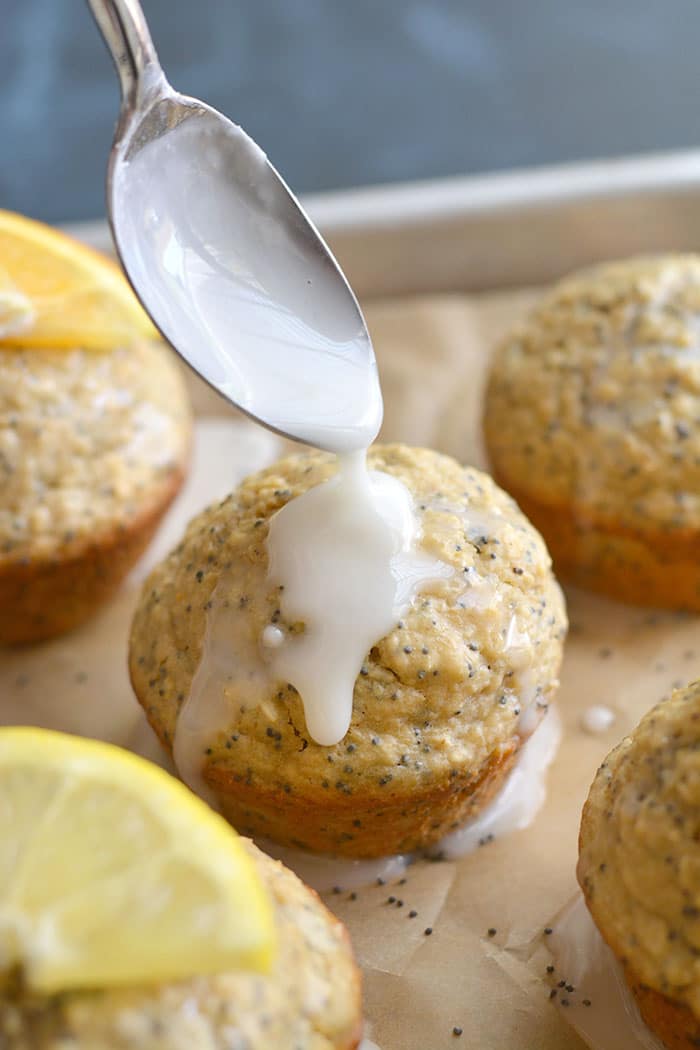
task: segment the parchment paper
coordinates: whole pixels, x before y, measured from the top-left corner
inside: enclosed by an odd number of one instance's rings
[[[576,891],[574,872],[579,813],[595,770],[606,753],[673,684],[688,681],[700,673],[699,619],[632,609],[580,592],[568,591],[571,630],[566,652],[559,703],[566,734],[549,778],[548,801],[533,825],[454,863],[418,863],[407,871],[403,882],[328,895],[328,904],[347,922],[364,970],[366,1013],[374,1042],[383,1050],[435,1050],[460,1046],[489,1050],[576,1050],[584,1045],[549,1000],[544,929]],[[236,415],[201,384],[191,384],[198,418],[192,476],[150,551],[114,602],[89,624],[65,638],[39,646],[0,654],[0,701],[4,723],[32,723],[110,739],[162,762],[163,758],[131,693],[126,672],[126,638],[138,585],[146,570],[178,539],[185,522],[206,503],[223,495],[243,476],[279,456],[284,443]],[[479,434],[480,405],[487,354],[495,339],[532,299],[532,292],[371,302],[364,304],[380,362],[386,401],[385,439],[432,446],[483,467],[485,461]],[[603,703],[615,711],[616,723],[602,736],[587,736],[580,727],[580,715],[590,703]]]

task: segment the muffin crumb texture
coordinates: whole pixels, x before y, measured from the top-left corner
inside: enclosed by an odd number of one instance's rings
[[[495,477],[514,497],[547,539],[558,574],[636,603],[700,610],[700,255],[671,255],[606,264],[577,273],[559,283],[499,345],[492,364],[485,405],[485,433]]]
[[[334,747],[320,747],[307,735],[300,696],[285,682],[267,682],[260,638],[269,623],[292,635],[305,625],[282,622],[278,589],[267,581],[266,534],[270,517],[289,500],[334,475],[334,458],[318,451],[295,455],[246,480],[234,494],[193,520],[181,545],[149,576],[131,630],[130,670],[135,691],[163,744],[172,749],[178,714],[193,690],[209,689],[226,700],[225,722],[200,751],[207,785],[215,791],[224,812],[242,830],[301,848],[359,856],[383,855],[430,844],[464,821],[491,797],[511,767],[523,739],[535,728],[556,688],[566,622],[563,603],[543,541],[509,498],[484,474],[431,451],[389,445],[370,451],[370,466],[398,477],[411,491],[420,520],[423,549],[453,568],[452,577],[426,588],[401,622],[368,653],[355,684],[352,722],[347,736]]]
[[[46,998],[0,996],[0,1047],[7,1050],[194,1050],[351,1050],[357,1046],[361,1032],[360,980],[344,926],[327,911],[315,894],[278,862],[272,861],[251,844],[247,845],[274,900],[279,950],[270,975],[229,974],[146,988],[67,994]]]
[[[180,377],[165,346],[142,344],[138,347],[105,352],[0,349],[0,541],[3,561],[53,554],[138,515],[144,503],[151,502],[160,484],[180,466],[187,447],[189,413]]]
[[[623,965],[645,1019],[670,1047],[697,1046],[700,1035],[700,682],[695,682],[654,707],[629,737],[613,750],[597,773],[582,815],[578,877],[589,909],[601,933]]]

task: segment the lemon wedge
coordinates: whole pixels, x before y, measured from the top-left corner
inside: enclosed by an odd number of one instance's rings
[[[13,336],[17,336],[26,331],[35,323],[35,312],[30,299],[19,290],[12,282],[7,272],[0,267],[0,342]]]
[[[91,350],[107,350],[132,344],[142,338],[158,338],[157,333],[132,291],[121,270],[113,261],[52,227],[11,212],[0,210],[0,345],[55,349],[81,347]],[[17,324],[17,302],[23,315],[24,324]]]
[[[266,972],[275,949],[271,903],[244,846],[228,824],[172,776],[147,761],[111,745],[40,729],[12,727],[0,729],[0,972],[18,968],[30,989],[47,994],[73,989],[143,984],[244,969]]]

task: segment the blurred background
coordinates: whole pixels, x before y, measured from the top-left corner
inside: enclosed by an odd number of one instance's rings
[[[163,65],[176,88],[203,98],[240,123],[257,139],[294,189],[300,192],[472,173],[693,146],[700,143],[700,2],[694,0],[270,0],[143,0]],[[117,80],[84,0],[0,0],[0,205],[51,221],[72,221],[102,217],[104,171],[118,104]]]

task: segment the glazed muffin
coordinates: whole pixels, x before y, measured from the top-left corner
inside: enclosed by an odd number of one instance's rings
[[[36,641],[76,627],[112,594],[146,546],[184,479],[190,443],[190,416],[184,384],[170,351],[159,343],[144,341],[131,347],[106,351],[27,349],[0,346],[0,644]]]
[[[630,736],[614,749],[600,768],[589,793],[581,822],[578,878],[590,912],[603,937],[620,961],[645,1021],[670,1050],[682,1050],[700,1043],[700,680],[672,695],[650,711]]]
[[[544,534],[560,577],[633,603],[700,611],[700,260],[700,256],[676,255],[629,260],[600,266],[573,275],[558,284],[497,348],[491,369],[485,404],[485,435],[494,475]]]
[[[329,748],[315,743],[306,729],[302,700],[291,685],[268,677],[260,640],[267,624],[298,632],[304,625],[284,623],[279,606],[280,588],[269,583],[266,537],[271,517],[290,500],[331,477],[336,469],[335,457],[316,451],[294,455],[247,479],[230,497],[193,519],[183,541],[146,581],[132,626],[129,669],[135,692],[163,745],[172,752],[180,713],[194,689],[208,691],[210,732],[198,742],[196,758],[205,790],[238,829],[302,849],[351,856],[378,856],[426,847],[478,813],[502,785],[524,740],[535,729],[556,690],[566,624],[564,605],[543,541],[512,501],[488,476],[432,451],[390,445],[370,450],[369,465],[401,480],[412,493],[422,532],[421,548],[453,569],[452,575],[423,590],[398,626],[371,648],[355,684],[352,720],[346,737]]]
[[[285,867],[246,843],[273,901],[277,930],[278,952],[271,973],[264,976],[241,973],[200,978],[148,988],[66,993],[49,998],[0,997],[0,1044],[4,1050],[193,1050],[230,1050],[237,1047],[256,1050],[354,1050],[362,1033],[360,977],[344,926],[325,909],[318,897]]]

